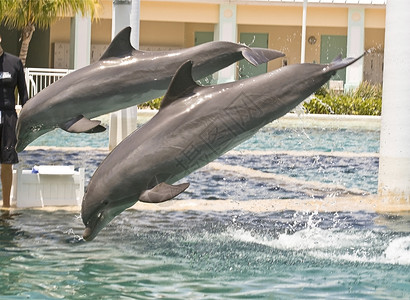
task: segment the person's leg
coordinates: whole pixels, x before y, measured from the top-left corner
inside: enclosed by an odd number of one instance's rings
[[[12,182],[12,165],[18,163],[18,156],[15,150],[15,146],[17,141],[15,133],[16,124],[17,120],[17,115],[15,111],[2,111],[2,115],[3,123],[1,127],[0,153],[1,171],[1,177],[3,200],[3,207],[10,207],[10,197]]]
[[[10,197],[12,182],[12,164],[1,164],[1,179],[2,187],[3,203],[3,207],[10,207]]]

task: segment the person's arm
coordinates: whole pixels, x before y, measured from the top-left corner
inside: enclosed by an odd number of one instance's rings
[[[19,95],[20,103],[23,107],[26,102],[27,102],[28,98],[28,93],[26,85],[25,78],[24,69],[21,60],[19,60],[19,67],[17,79],[17,86]]]

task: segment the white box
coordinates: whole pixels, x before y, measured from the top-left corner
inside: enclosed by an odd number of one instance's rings
[[[84,195],[85,173],[85,169],[80,167],[79,171],[74,171],[74,166],[38,166],[38,173],[33,173],[32,170],[20,170],[22,169],[13,170],[13,181],[11,195],[11,205],[18,207],[34,207],[57,206],[80,206]]]
[[[344,84],[343,80],[329,80],[329,90],[341,92],[343,92],[344,88]]]

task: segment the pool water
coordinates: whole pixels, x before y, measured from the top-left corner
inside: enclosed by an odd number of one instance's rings
[[[197,209],[173,210],[158,207],[154,210],[130,209],[119,215],[91,242],[85,242],[79,237],[84,229],[78,210],[22,210],[2,211],[0,221],[0,299],[272,299],[403,299],[410,295],[410,213],[381,214],[359,211],[337,212],[274,211],[269,200],[308,199],[320,199],[326,202],[326,197],[339,196],[374,195],[377,191],[379,132],[362,130],[284,129],[267,126],[252,138],[205,167],[182,179],[191,183],[187,191],[178,196],[177,200],[208,200],[259,201],[260,209],[256,212],[241,210],[226,205],[215,211]],[[20,168],[30,168],[36,164],[59,164],[86,167],[86,184],[107,153],[108,132],[92,135],[73,135],[57,130],[42,137],[33,143],[39,146],[78,147],[67,149],[59,148],[27,150],[20,154]]]
[[[206,167],[192,174],[187,178],[192,187],[182,197],[226,199],[228,197],[238,199],[273,198],[293,198],[297,196],[293,191],[294,177],[303,181],[318,181],[329,185],[323,185],[322,189],[337,189],[336,185],[342,185],[348,189],[354,189],[353,193],[361,192],[375,194],[377,189],[379,138],[380,132],[376,130],[342,130],[315,128],[292,128],[288,129],[266,126],[249,139],[215,161],[221,164],[217,169]],[[31,146],[45,146],[74,147],[74,149],[66,150],[53,149],[53,155],[49,156],[50,150],[43,150],[27,151],[20,154],[20,168],[27,168],[31,169],[34,164],[71,164],[75,166],[86,166],[86,183],[108,152],[108,131],[92,135],[84,134],[70,134],[61,130],[55,130],[41,137],[33,142]],[[287,190],[282,194],[283,188],[277,186],[269,174],[275,174],[287,176],[290,180],[280,183],[282,187],[286,186]],[[204,188],[208,189],[207,185],[211,180],[215,185],[211,189],[223,187],[226,192],[219,192],[214,195],[203,194]],[[234,172],[233,176],[224,176],[229,171],[223,166],[242,166]],[[314,196],[324,197],[330,193],[313,193]],[[307,196],[304,192],[297,189],[296,193],[301,197]],[[240,182],[242,189],[238,190],[233,182]],[[265,173],[263,174],[251,174],[254,169]],[[258,187],[264,185],[268,188],[261,191]],[[83,149],[83,147],[98,148],[94,150]],[[243,189],[250,190],[244,194]]]
[[[255,299],[405,299],[410,294],[410,215],[392,217],[361,212],[355,213],[306,213],[293,211],[254,213],[239,211],[212,212],[190,211],[150,211],[128,210],[115,219],[92,243],[82,241],[77,234],[82,231],[83,226],[77,212],[25,210],[13,216],[3,214],[0,223],[1,248],[0,257],[0,299]]]
[[[379,153],[379,130],[361,130],[339,129],[313,128],[280,128],[268,125],[260,130],[250,139],[235,148],[238,150],[256,150],[279,151],[298,151],[345,152],[364,153],[362,152]],[[100,133],[92,134],[92,138],[89,134],[71,134],[61,130],[57,129],[46,134],[40,137],[30,144],[30,146],[84,147],[103,148],[108,148],[109,139],[108,130]]]

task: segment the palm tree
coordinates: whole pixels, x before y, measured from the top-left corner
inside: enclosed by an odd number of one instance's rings
[[[25,66],[30,41],[36,28],[45,29],[49,27],[57,18],[74,14],[80,12],[83,16],[88,15],[93,19],[98,18],[98,12],[101,6],[100,0],[0,0],[0,21],[10,28],[20,30],[22,43],[19,56]]]

